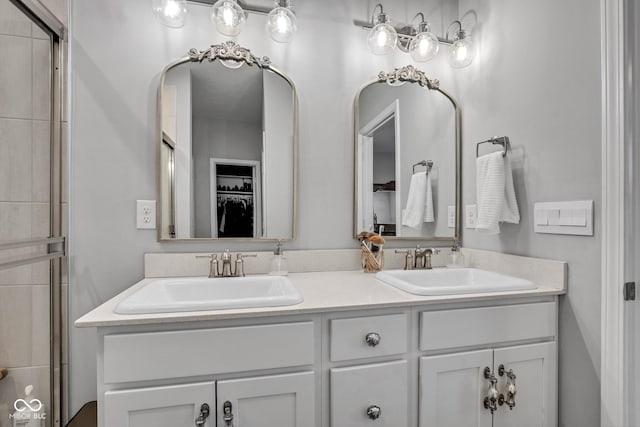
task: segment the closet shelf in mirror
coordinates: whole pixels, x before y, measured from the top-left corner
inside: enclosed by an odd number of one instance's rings
[[[373,190],[374,192],[387,191],[394,191],[396,190],[396,186],[395,181],[390,181],[384,184],[376,183],[373,184]]]
[[[222,191],[218,190],[217,193],[217,194],[221,194],[240,195],[253,195],[253,192],[247,191]]]

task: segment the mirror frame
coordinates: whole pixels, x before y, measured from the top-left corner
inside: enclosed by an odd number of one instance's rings
[[[378,74],[377,79],[366,83],[357,91],[354,102],[354,213],[353,217],[354,239],[362,230],[357,230],[358,224],[359,176],[358,136],[360,128],[359,117],[360,110],[359,105],[360,97],[364,89],[375,84],[386,83],[392,85],[396,85],[404,83],[418,84],[421,88],[438,92],[445,96],[454,107],[455,119],[455,202],[456,209],[454,237],[412,237],[384,236],[387,241],[418,241],[428,243],[445,243],[454,246],[459,246],[461,242],[462,218],[462,171],[461,148],[462,133],[461,120],[461,112],[458,102],[448,93],[441,89],[438,79],[429,79],[424,72],[410,65],[401,68],[397,68],[389,73],[382,71]]]
[[[162,236],[162,202],[164,198],[162,191],[162,169],[158,166],[157,177],[157,189],[158,199],[156,216],[157,232],[157,239],[161,242],[186,242],[193,241],[230,242],[281,242],[294,241],[297,237],[298,224],[297,211],[298,177],[298,98],[296,86],[289,77],[271,65],[270,59],[265,56],[261,58],[252,54],[250,50],[239,45],[233,41],[227,41],[221,44],[211,45],[208,49],[201,51],[194,48],[190,49],[187,55],[165,66],[161,73],[157,96],[156,132],[157,144],[157,157],[156,164],[160,166],[161,160],[163,139],[162,118],[162,93],[166,74],[171,69],[182,64],[193,62],[231,61],[240,62],[247,66],[256,66],[264,70],[270,71],[283,78],[290,86],[292,90],[293,106],[293,164],[292,233],[291,237],[273,238],[258,237],[230,238],[167,238]],[[170,198],[175,202],[174,187]]]

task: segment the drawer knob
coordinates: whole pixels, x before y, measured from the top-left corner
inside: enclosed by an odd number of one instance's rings
[[[381,414],[381,409],[379,406],[375,405],[371,405],[367,408],[366,412],[367,416],[372,420],[375,420],[379,418]]]
[[[377,346],[380,343],[381,337],[378,333],[372,332],[371,332],[366,335],[365,340],[368,346],[373,347]]]

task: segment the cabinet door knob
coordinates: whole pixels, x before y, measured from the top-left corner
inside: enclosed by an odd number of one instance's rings
[[[210,408],[208,404],[207,403],[203,403],[200,408],[200,411],[199,415],[195,421],[195,425],[198,426],[204,426],[208,417],[210,413]]]
[[[223,405],[223,419],[225,427],[233,427],[233,419],[234,417],[232,411],[232,406],[231,402],[227,401],[225,401]]]
[[[369,332],[365,337],[365,341],[370,347],[374,347],[378,345],[380,343],[381,337],[378,333],[373,332]]]
[[[381,409],[379,406],[375,405],[371,405],[366,409],[366,414],[371,420],[375,420],[379,418],[381,414]]]

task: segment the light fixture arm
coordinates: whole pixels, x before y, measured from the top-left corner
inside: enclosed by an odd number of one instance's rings
[[[448,26],[446,34],[446,38],[447,40],[451,40],[449,36],[450,35],[451,27],[456,24],[458,25],[458,31],[455,32],[455,37],[453,41],[464,38],[466,36],[466,32],[462,27],[461,23],[459,20],[455,20]]]
[[[384,12],[383,7],[381,3],[377,3],[372,12],[372,16],[371,20],[372,26],[376,24],[377,19],[382,15],[386,16],[386,14]],[[380,11],[379,14],[376,15],[376,11],[379,7]]]

